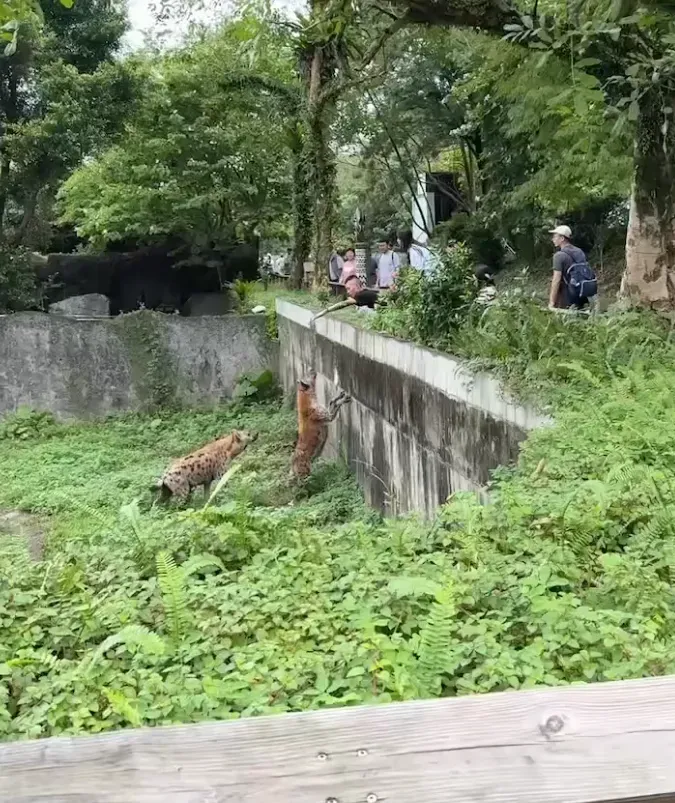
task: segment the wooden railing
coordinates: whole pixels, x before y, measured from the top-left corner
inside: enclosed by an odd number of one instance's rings
[[[586,803],[593,801],[675,801],[675,677],[474,696],[461,698],[294,714],[185,726],[121,731],[97,736],[0,744],[0,802],[5,803],[333,803]]]

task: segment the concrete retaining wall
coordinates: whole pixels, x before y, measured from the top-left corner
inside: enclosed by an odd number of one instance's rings
[[[167,401],[189,406],[209,406],[230,396],[240,374],[276,367],[276,356],[270,342],[266,337],[264,316],[223,316],[188,318],[144,311],[109,319],[77,319],[37,313],[22,313],[0,317],[0,413],[12,411],[23,405],[52,412],[61,418],[89,418],[120,411],[149,409]]]
[[[316,335],[309,330],[310,310],[278,299],[277,308],[280,342],[280,370],[283,387],[294,393],[296,380],[312,368],[317,371],[317,392],[323,402],[339,388],[349,391],[354,401],[343,408],[332,427],[325,455],[343,455],[352,467],[371,505],[390,513],[418,510],[429,515],[455,490],[481,490],[489,480],[491,469],[514,462],[528,429],[548,423],[546,419],[506,398],[495,380],[487,375],[469,373],[459,361],[413,344],[358,328],[330,316],[317,320]]]

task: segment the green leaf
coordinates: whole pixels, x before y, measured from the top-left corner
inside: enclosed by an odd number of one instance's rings
[[[346,675],[346,678],[360,677],[366,674],[366,669],[360,665],[349,670]]]
[[[638,101],[634,100],[630,104],[628,108],[628,119],[632,121],[636,121],[639,117],[640,109]]]
[[[391,579],[388,584],[388,588],[391,593],[398,597],[414,597],[435,596],[442,589],[441,585],[427,578],[421,577],[397,577]]]
[[[578,94],[574,96],[574,109],[580,117],[584,117],[588,111],[588,103],[586,103],[586,99],[582,94]]]
[[[576,62],[575,65],[578,69],[583,69],[589,67],[596,66],[602,63],[598,58],[585,57]]]

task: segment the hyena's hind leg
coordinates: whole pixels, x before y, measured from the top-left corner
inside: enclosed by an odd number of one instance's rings
[[[163,484],[170,492],[173,497],[173,499],[181,503],[185,503],[189,497],[190,491],[190,485],[186,478],[174,475],[165,478]]]

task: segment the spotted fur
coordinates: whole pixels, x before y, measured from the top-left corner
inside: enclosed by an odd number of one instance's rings
[[[179,501],[185,501],[194,487],[203,486],[205,496],[210,493],[211,483],[219,480],[228,469],[233,459],[240,455],[257,436],[246,431],[235,430],[231,433],[207,444],[196,451],[175,461],[167,470],[157,484],[156,489],[160,490],[162,498],[166,499],[172,496]]]
[[[334,420],[342,406],[351,402],[351,398],[346,392],[342,391],[330,401],[327,408],[322,407],[317,401],[315,388],[316,382],[316,374],[312,373],[309,379],[302,379],[298,382],[297,397],[298,427],[298,435],[292,461],[292,474],[298,478],[305,478],[310,474],[312,461],[318,458],[322,452],[328,435],[328,424]]]

